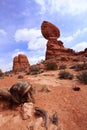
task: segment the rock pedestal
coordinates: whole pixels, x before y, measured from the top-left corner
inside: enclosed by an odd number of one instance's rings
[[[67,49],[63,46],[63,42],[59,40],[57,40],[60,36],[60,31],[56,26],[51,23],[47,21],[43,21],[42,25],[41,26],[41,30],[42,34],[44,37],[45,38],[49,41],[47,42],[46,57],[45,55],[46,59],[45,57],[46,60],[53,59],[58,59],[63,57],[61,56],[67,56],[71,54],[72,53],[73,53],[75,52],[71,49]],[[66,61],[68,59],[66,58],[65,58]],[[64,58],[62,59],[64,60]]]
[[[44,37],[45,38],[48,40],[47,43],[47,47],[46,51],[45,60],[49,60],[51,59],[57,61],[78,61],[76,60],[82,61],[82,60],[84,56],[87,57],[87,48],[83,51],[79,52],[75,52],[74,50],[69,48],[65,48],[62,41],[58,40],[58,39],[60,36],[60,30],[53,24],[47,21],[43,21],[42,25],[41,26],[41,30],[42,34]]]

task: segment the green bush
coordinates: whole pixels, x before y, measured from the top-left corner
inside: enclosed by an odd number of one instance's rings
[[[55,63],[57,62],[48,62],[46,65],[46,70],[57,70],[58,68],[57,64]]]
[[[71,74],[67,71],[60,71],[59,74],[59,78],[62,79],[73,79],[74,78],[73,74]]]
[[[87,84],[87,70],[86,72],[82,72],[77,75],[77,79],[81,82],[85,84]]]

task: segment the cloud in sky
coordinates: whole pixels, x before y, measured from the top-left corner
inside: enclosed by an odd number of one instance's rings
[[[20,29],[16,30],[16,31],[14,36],[15,40],[17,43],[21,41],[21,43],[22,45],[22,42],[26,42],[28,51],[23,52],[18,49],[16,49],[13,55],[14,56],[21,53],[26,54],[29,58],[29,60],[30,64],[34,64],[43,59],[45,59],[45,55],[44,53],[46,49],[46,45],[47,41],[45,38],[44,39],[41,33],[41,30],[34,28],[29,29],[27,28],[24,28]]]
[[[45,53],[47,40],[42,36],[40,28],[42,22],[45,20],[49,21],[56,25],[60,30],[61,35],[60,40],[62,40],[63,41],[66,48],[69,47],[69,48],[73,47],[76,50],[81,50],[85,47],[87,47],[87,35],[86,37],[87,31],[87,0],[0,0],[0,65],[4,70],[8,70],[10,65],[10,69],[11,68],[12,62],[14,56],[20,53],[23,53],[27,55],[31,64],[34,63],[39,62],[37,61],[43,58],[44,60],[45,56]]]
[[[74,15],[76,15],[84,12],[87,11],[87,1],[85,0],[80,1],[82,0],[74,0],[76,1],[70,0],[35,0],[41,7],[41,11],[42,13],[46,13],[47,11],[52,14],[56,12],[58,12],[62,14],[68,13]]]
[[[7,34],[5,30],[4,29],[0,29],[0,36],[6,36]]]
[[[67,45],[73,42],[74,41],[78,41],[76,39],[80,37],[85,35],[87,32],[87,28],[83,28],[81,31],[81,29],[75,30],[77,31],[72,34],[67,36],[61,37],[61,39],[65,44],[66,45]],[[86,49],[87,48],[87,44],[85,44]],[[82,48],[78,49],[80,50],[84,48],[83,46]],[[82,43],[84,42],[79,43],[83,45],[82,46],[84,45]],[[76,51],[77,49],[76,47],[76,49],[74,48]],[[75,44],[78,45],[78,43]],[[87,43],[86,41],[85,43]],[[80,45],[80,47],[81,47],[81,46]]]
[[[33,29],[29,29],[25,28],[24,29],[20,29],[16,30],[15,35],[14,37],[17,42],[22,41],[28,42],[27,43],[29,51],[30,50],[36,50],[41,49],[45,49],[46,44],[46,40],[42,37],[41,30],[32,28]]]
[[[82,43],[78,43],[74,46],[71,48],[77,51],[83,51],[86,47],[87,49],[87,42],[80,42]]]
[[[14,50],[14,51],[12,55],[12,59],[16,56],[20,54],[25,54],[25,52],[21,51],[19,50],[21,49],[18,49]]]

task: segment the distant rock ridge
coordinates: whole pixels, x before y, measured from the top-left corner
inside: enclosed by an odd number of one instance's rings
[[[13,62],[13,71],[19,71],[23,70],[31,68],[30,67],[30,66],[27,56],[23,54],[19,54],[19,55],[14,57]]]
[[[79,52],[75,52],[74,50],[69,48],[65,48],[62,41],[58,40],[58,39],[60,36],[60,30],[53,24],[47,21],[43,21],[41,25],[41,30],[42,34],[44,37],[45,38],[48,40],[47,43],[47,47],[46,51],[45,60],[53,59],[63,61],[70,61],[68,60],[72,61],[76,60],[76,56],[79,61],[80,59],[81,60],[83,56],[87,57],[87,48],[83,51]],[[79,56],[79,59],[78,58]]]

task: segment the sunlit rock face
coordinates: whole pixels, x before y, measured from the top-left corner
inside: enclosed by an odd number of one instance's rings
[[[52,59],[57,59],[61,57],[63,55],[61,54],[70,53],[68,54],[73,53],[75,52],[71,49],[67,49],[63,46],[63,42],[57,39],[60,37],[60,30],[57,28],[59,27],[57,27],[53,24],[47,21],[43,21],[42,25],[41,26],[41,30],[42,34],[44,37],[45,38],[49,41],[47,41],[47,46],[45,59],[47,60]],[[67,59],[66,57],[65,60]],[[64,61],[64,58],[63,59]]]
[[[27,56],[23,54],[19,54],[19,55],[14,57],[13,62],[13,71],[17,71],[27,69],[31,68],[30,67],[30,66]]]
[[[76,52],[72,49],[68,48],[65,48],[62,41],[58,40],[58,39],[60,36],[60,30],[53,24],[47,21],[43,21],[41,25],[41,31],[44,38],[48,40],[47,42],[46,49],[45,60],[53,59],[59,61],[57,60],[64,61],[72,61],[77,60],[82,61],[83,59],[83,57],[87,57],[87,49],[84,49],[86,50],[80,52]]]
[[[60,37],[60,32],[58,28],[53,24],[47,21],[43,21],[42,25],[41,26],[41,30],[42,34],[44,37],[45,38],[48,40],[51,39],[56,39]]]

